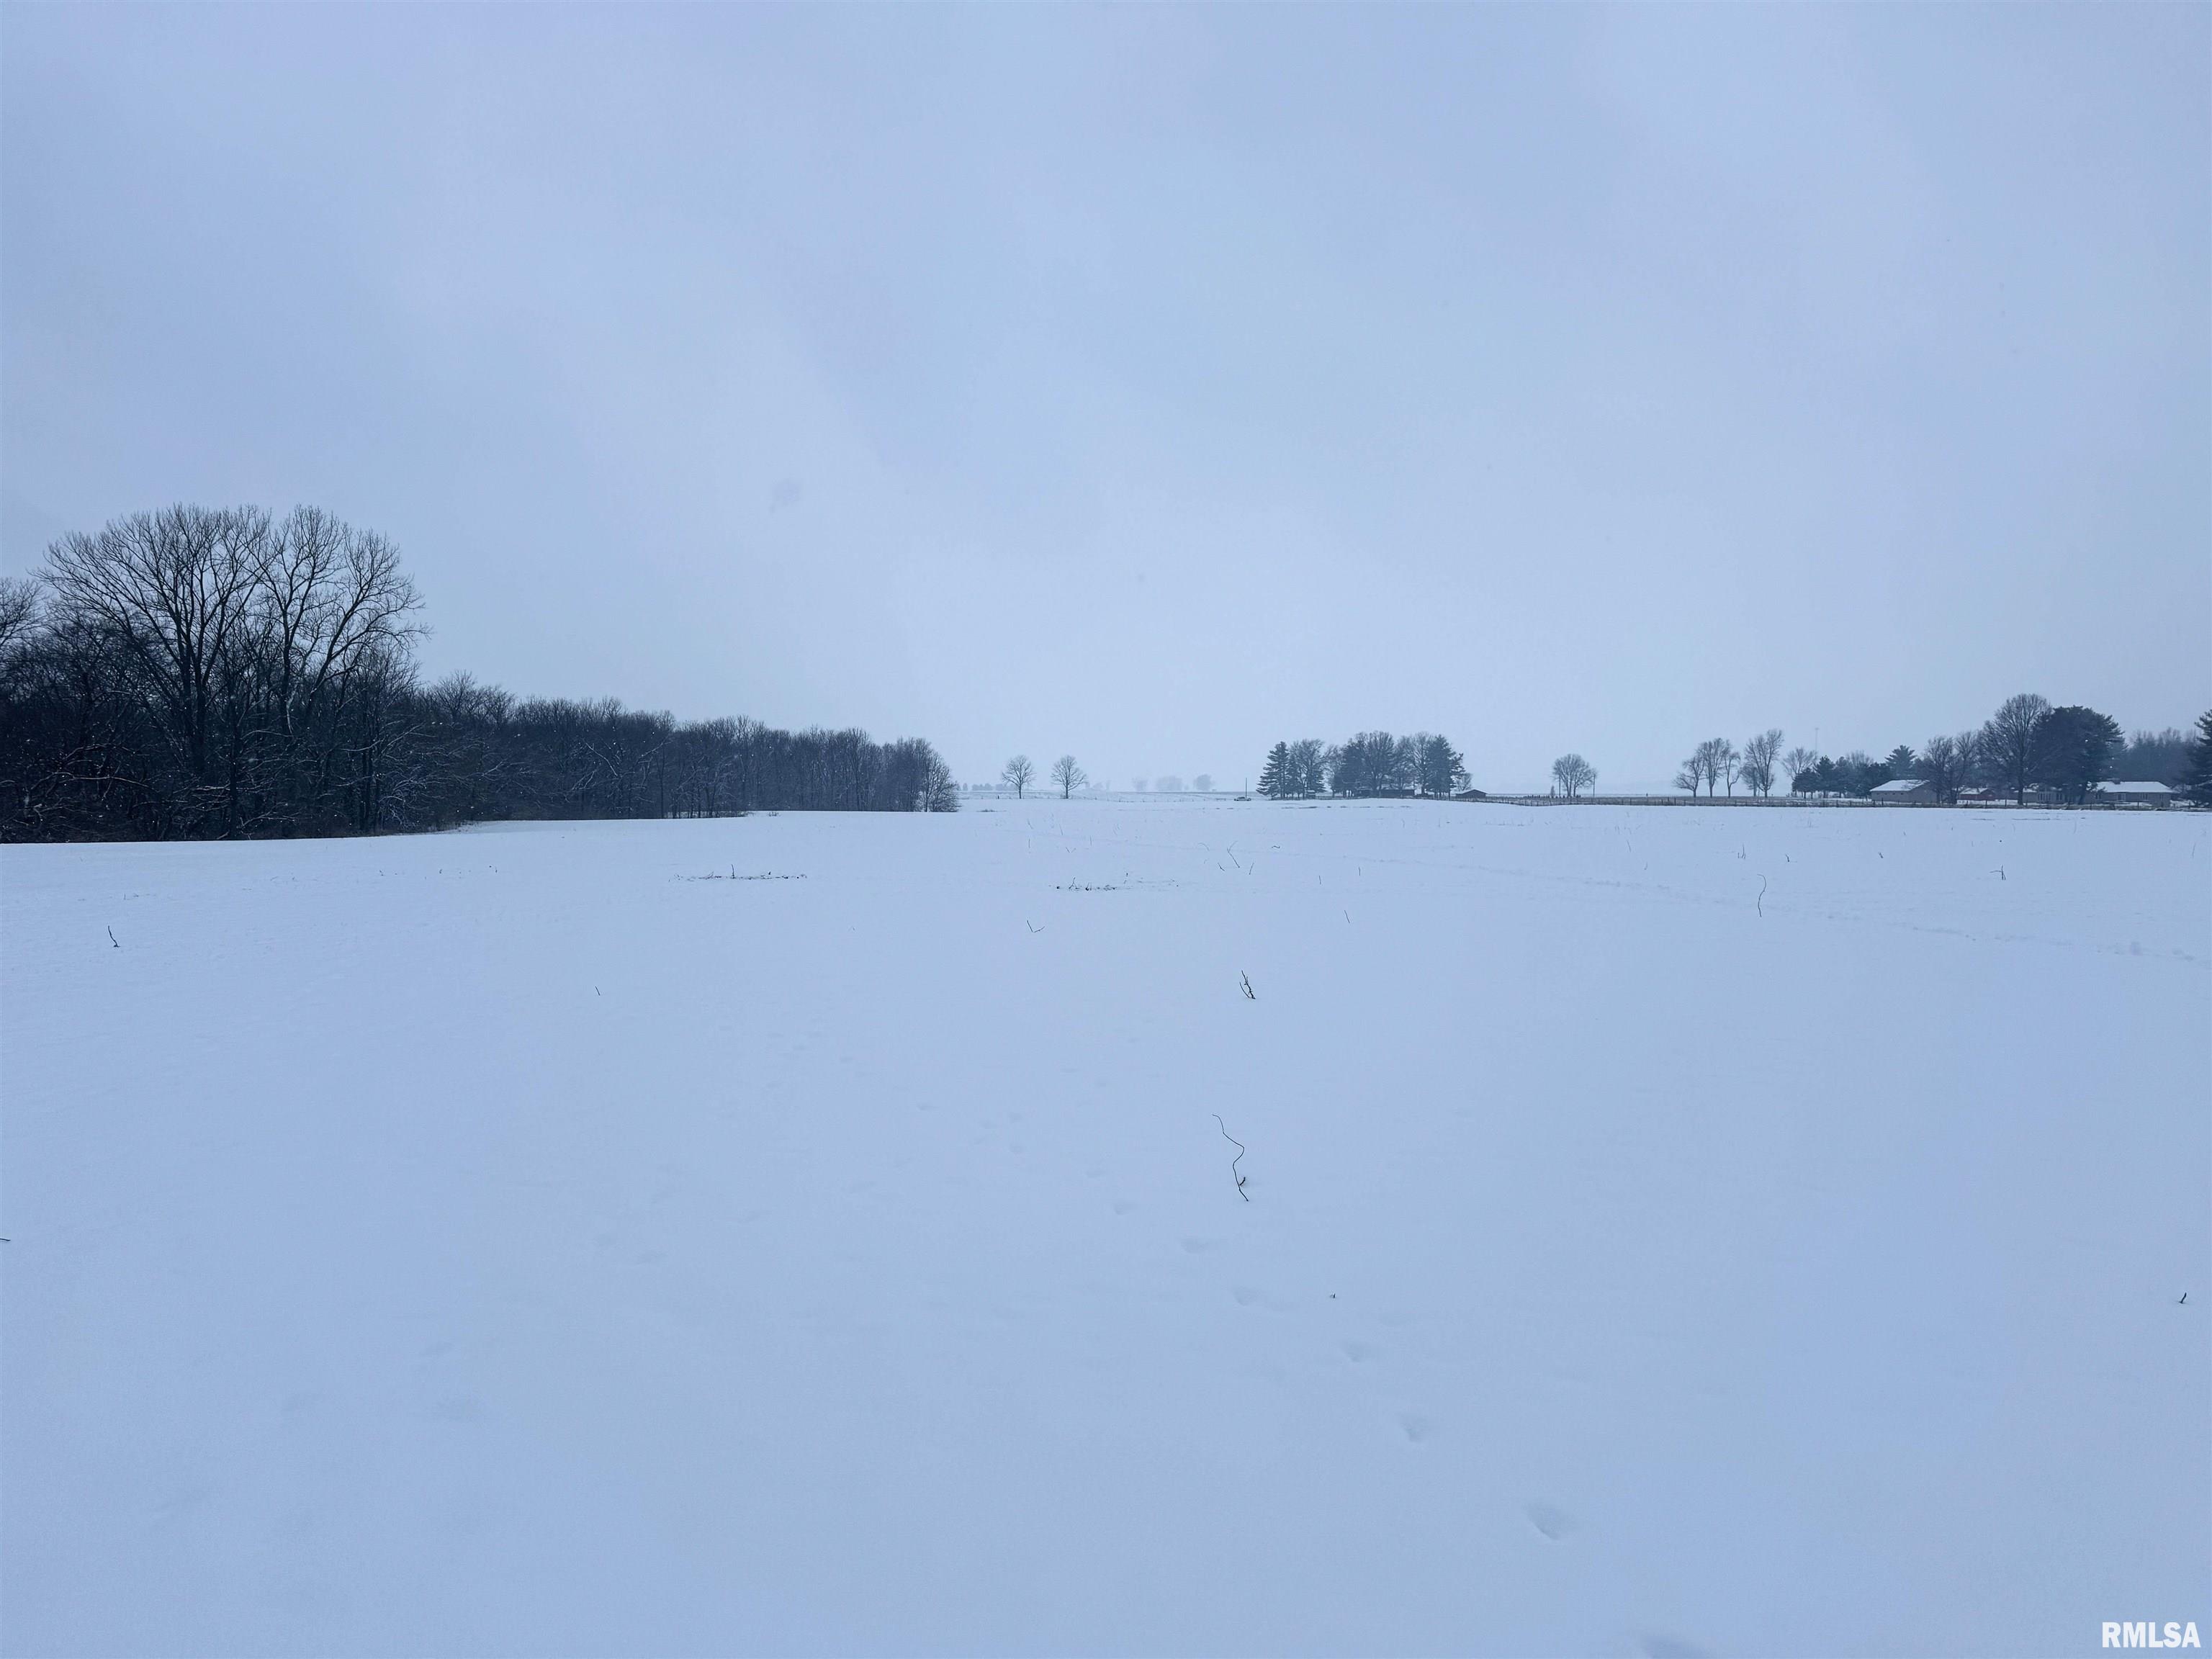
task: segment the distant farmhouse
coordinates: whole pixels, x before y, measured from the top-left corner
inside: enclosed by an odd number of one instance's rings
[[[2091,785],[2087,795],[2090,804],[2120,806],[2166,807],[2175,797],[2175,792],[2165,783],[2152,781],[2106,781]]]
[[[2087,805],[2114,806],[2165,806],[2177,797],[2166,784],[2146,781],[2106,781],[2088,786]],[[1942,796],[1932,781],[1901,777],[1875,787],[1869,793],[1871,802],[1876,805],[1942,805]],[[2014,804],[2014,791],[2002,785],[1962,789],[1954,797],[1959,804],[1972,805],[2009,805]],[[2058,805],[2059,793],[2045,785],[2030,785],[2022,792],[2025,805]]]

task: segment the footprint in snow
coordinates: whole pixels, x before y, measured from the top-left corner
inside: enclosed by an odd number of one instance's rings
[[[1182,1247],[1187,1253],[1198,1254],[1218,1248],[1223,1242],[1221,1239],[1189,1235],[1182,1240]],[[1240,1299],[1243,1298],[1240,1291]]]
[[[1554,1505],[1540,1501],[1528,1504],[1524,1511],[1531,1524],[1547,1540],[1559,1541],[1578,1529],[1578,1524],[1572,1516]]]
[[[1663,1633],[1648,1632],[1639,1637],[1639,1648],[1645,1659],[1707,1659],[1706,1650],[1692,1644]]]
[[[1362,1363],[1373,1357],[1380,1352],[1374,1345],[1356,1340],[1344,1340],[1340,1346],[1346,1358],[1354,1363]]]
[[[1403,1413],[1396,1419],[1408,1443],[1421,1443],[1431,1438],[1436,1431],[1434,1423],[1427,1417],[1416,1413]]]
[[[1232,1296],[1240,1305],[1250,1307],[1260,1300],[1261,1293],[1257,1288],[1243,1285],[1233,1287]]]

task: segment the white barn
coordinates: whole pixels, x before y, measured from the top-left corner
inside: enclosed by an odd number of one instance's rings
[[[1899,779],[1874,787],[1869,797],[1875,805],[1903,805],[1936,804],[1937,793],[1932,781],[1915,779]]]

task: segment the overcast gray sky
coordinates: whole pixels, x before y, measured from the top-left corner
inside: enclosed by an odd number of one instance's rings
[[[27,569],[54,534],[167,501],[318,502],[398,539],[430,600],[426,660],[532,691],[931,737],[965,779],[1073,749],[1097,775],[1251,777],[1274,738],[1426,726],[1451,734],[1485,787],[1540,784],[1554,754],[1580,750],[1612,787],[1662,783],[1696,739],[1776,724],[1830,750],[1886,748],[1974,722],[2019,690],[2103,708],[2129,727],[2187,722],[2212,690],[2212,8],[2157,7],[583,9],[5,7],[0,16],[0,563]]]

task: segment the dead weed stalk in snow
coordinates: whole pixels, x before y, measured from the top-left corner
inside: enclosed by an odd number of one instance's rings
[[[1249,1203],[1249,1194],[1245,1190],[1246,1180],[1237,1169],[1246,1150],[1243,1144],[1229,1134],[1219,1115],[1216,1112],[1214,1115],[1224,1139],[1237,1148],[1237,1152],[1232,1159],[1232,1176],[1240,1197]]]

